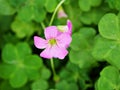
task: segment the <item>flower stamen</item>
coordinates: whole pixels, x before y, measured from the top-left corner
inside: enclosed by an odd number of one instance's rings
[[[51,39],[47,42],[51,45],[56,45],[57,42],[56,39],[52,38],[54,39]]]

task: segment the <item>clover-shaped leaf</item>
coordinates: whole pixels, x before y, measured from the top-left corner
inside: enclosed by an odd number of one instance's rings
[[[13,71],[14,69],[15,71],[15,66],[14,66],[10,64],[0,64],[0,68],[1,74],[0,72],[0,77],[4,79],[9,79],[10,76],[8,75],[11,75]]]
[[[119,17],[114,14],[110,13],[105,15],[104,15],[100,21],[99,24],[99,31],[101,35],[105,38],[115,40],[119,40],[120,38],[120,25],[119,27],[120,22]]]
[[[18,62],[16,61],[18,61],[22,60],[20,59],[26,56],[27,55],[31,54],[31,50],[28,44],[26,43],[18,43],[16,47],[15,46],[11,44],[7,44],[4,48],[2,52],[2,57],[4,62],[10,64],[14,64]]]
[[[74,83],[68,83],[68,82],[64,80],[56,84],[56,89],[61,90],[78,90],[78,88],[76,84]],[[63,88],[63,86],[64,86],[64,87]]]
[[[117,44],[115,41],[110,40],[100,37],[102,36],[97,36],[93,50],[93,53],[92,53],[95,58],[99,60],[103,60],[107,58],[114,48],[116,48]]]
[[[119,85],[120,87],[120,77],[119,79],[120,75],[119,70],[116,68],[112,66],[108,66],[106,67],[102,70],[100,74],[100,78],[98,79],[97,86],[97,90],[119,90],[120,89]]]
[[[51,74],[50,70],[44,67],[43,69],[42,67],[41,73],[42,74],[40,74],[42,79],[46,80],[50,78]]]
[[[98,37],[98,39],[97,39],[93,49],[93,52],[92,53],[94,57],[98,60],[103,61],[101,60],[105,60],[111,64],[114,65],[120,69],[120,59],[119,61],[120,55],[119,56],[120,50],[120,46],[119,42],[118,42],[114,40],[112,40],[106,39],[102,37]]]
[[[25,71],[20,68],[15,67],[16,69],[11,73],[10,78],[9,80],[12,87],[20,87],[24,85],[27,81],[27,76],[25,72],[23,72]]]
[[[86,12],[82,12],[80,18],[81,22],[88,25],[92,24],[96,24],[97,25],[102,16],[110,9],[106,8],[102,9],[104,8],[95,8],[93,9],[89,10],[91,11]]]
[[[29,21],[34,20],[38,22],[41,22],[45,19],[46,13],[43,7],[39,8],[34,6],[25,6],[22,8],[21,9],[19,12],[18,17],[20,20],[27,21]]]
[[[57,90],[74,90],[72,89],[78,90],[78,86],[75,85],[78,84],[79,84],[79,89],[84,88],[85,89],[89,87],[90,82],[90,78],[88,76],[88,74],[87,74],[85,69],[82,69],[77,65],[70,62],[68,62],[65,68],[62,69],[59,75],[60,79],[61,80],[57,83],[56,84],[55,86]],[[64,84],[65,87],[63,87]],[[86,83],[87,82],[89,83]]]
[[[49,12],[53,12],[55,9],[57,5],[57,1],[55,0],[46,0],[45,5],[46,10]],[[51,3],[52,3],[52,4],[51,5]]]
[[[81,9],[81,10],[85,11],[89,11],[90,10],[92,6],[99,6],[101,4],[101,0],[96,0],[98,1],[94,0],[79,0],[79,6]]]
[[[16,9],[20,8],[21,6],[25,4],[27,0],[7,0],[10,5]]]
[[[111,9],[115,9],[120,10],[120,1],[118,0],[106,0],[106,1]]]
[[[15,88],[11,87],[10,83],[6,80],[4,80],[0,85],[0,90],[29,90],[29,87],[27,86],[19,88]]]
[[[1,72],[3,73],[0,74],[0,78],[1,77],[5,79],[9,79],[10,83],[12,86],[13,87],[20,87],[24,85],[27,81],[28,80],[33,80],[39,78],[39,73],[38,69],[42,67],[42,62],[41,58],[35,55],[31,55],[31,50],[28,44],[26,43],[19,43],[15,46],[11,44],[7,44],[3,49],[2,54],[2,58],[4,62],[2,65],[1,67],[0,65],[0,69],[1,69],[5,70]]]
[[[48,90],[48,85],[47,81],[43,80],[44,79],[40,79],[36,81],[32,84],[31,88],[32,86],[32,90]]]
[[[70,52],[70,61],[75,64],[79,65],[80,68],[87,68],[92,66],[93,64],[94,62],[95,64],[95,61],[93,57],[92,56],[89,51],[78,51],[80,52],[72,50]],[[76,53],[76,54],[75,55],[75,53]],[[89,62],[89,63],[88,64],[88,62]]]
[[[11,15],[15,13],[17,11],[9,4],[8,0],[0,0],[0,14],[5,15]]]
[[[91,54],[91,46],[92,48],[91,44],[92,46],[91,40],[92,42],[94,35],[95,37],[95,30],[92,28],[83,28],[78,32],[73,34],[72,39],[73,39],[71,45],[72,50],[71,50],[69,55],[70,59],[71,62],[80,66],[81,68],[90,67],[95,61]]]
[[[82,27],[84,28],[81,28],[79,32],[75,33],[72,35],[72,40],[73,38],[71,45],[70,46],[73,50],[78,51],[85,48],[89,48],[89,44],[91,40],[93,37],[93,35],[94,37],[96,33],[94,29],[92,28]]]
[[[17,37],[22,38],[31,36],[34,32],[35,30],[35,25],[31,22],[26,22],[16,19],[12,24],[11,26],[12,30],[12,31],[16,33]]]
[[[119,17],[114,14],[110,13],[108,14],[107,14],[104,16],[103,17],[100,21],[99,24],[99,31],[101,36],[97,37],[93,51],[93,56],[98,59],[100,60],[100,59],[102,60],[103,59],[107,61],[111,64],[114,65],[120,69],[120,59],[119,61],[120,55],[119,56],[120,50],[120,32],[119,21]]]

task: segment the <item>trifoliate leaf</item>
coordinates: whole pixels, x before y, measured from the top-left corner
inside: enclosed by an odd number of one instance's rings
[[[120,21],[118,17],[119,16],[114,15],[116,14],[109,13],[109,14],[104,15],[100,21],[99,24],[99,31],[101,35],[105,38],[115,40],[119,40],[120,38],[120,28],[119,23],[120,25]]]
[[[42,79],[35,81],[32,85],[32,90],[47,90],[48,89],[48,85],[47,81],[46,81]]]
[[[39,78],[40,76],[40,72],[38,71],[41,67],[42,69],[43,63],[42,65],[42,60],[39,56],[33,55],[31,55],[31,50],[28,44],[26,43],[18,43],[16,46],[11,44],[7,44],[3,49],[2,54],[2,58],[5,63],[4,64],[0,66],[0,70],[4,69],[0,75],[0,77],[4,78],[9,80],[11,85],[13,86],[11,87],[17,88],[21,87],[25,85],[28,79],[31,80],[35,80]],[[11,51],[9,54],[9,50]]]
[[[112,66],[108,66],[106,67],[102,70],[100,74],[100,78],[98,79],[97,86],[98,90],[115,90],[120,89],[119,84],[120,86],[120,82],[119,78],[120,80],[119,76],[120,78],[119,70]]]
[[[12,27],[11,25],[12,29],[12,31],[15,32],[18,38],[22,38],[31,36],[34,32],[35,30],[35,25],[31,22],[25,22],[20,20],[16,20],[12,23]]]
[[[49,12],[53,12],[55,9],[57,5],[57,1],[55,0],[46,0],[45,5],[46,10]]]
[[[0,0],[0,14],[5,15],[12,15],[17,11],[9,4],[8,0]]]

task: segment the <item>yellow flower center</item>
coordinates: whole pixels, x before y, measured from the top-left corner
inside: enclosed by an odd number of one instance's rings
[[[57,43],[56,39],[50,39],[48,43],[51,45],[55,45]]]

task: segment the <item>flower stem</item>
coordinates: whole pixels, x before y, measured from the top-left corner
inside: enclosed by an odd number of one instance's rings
[[[50,59],[51,65],[51,66],[53,74],[53,80],[56,82],[60,81],[59,80],[59,76],[56,75],[58,74],[56,74],[54,65],[53,58]],[[65,0],[61,0],[59,4],[57,6],[52,16],[50,21],[49,26],[51,26],[55,17],[55,15],[60,6],[64,3]],[[41,25],[43,26],[42,22]]]
[[[55,15],[60,6],[64,3],[65,0],[61,0],[59,4],[57,6],[51,18],[49,25],[50,27],[52,25]]]
[[[60,81],[59,80],[59,78],[56,73],[55,70],[53,59],[52,57],[50,60],[51,64],[51,66],[53,74],[53,80],[56,82]]]
[[[53,72],[54,77],[56,74],[54,66],[53,58],[50,59],[51,65],[52,70]]]
[[[45,27],[45,26],[43,22],[41,22],[41,25],[44,31]]]

